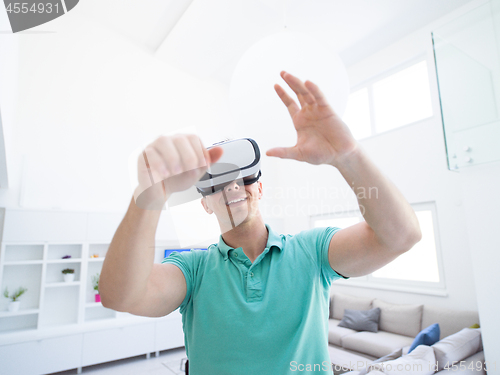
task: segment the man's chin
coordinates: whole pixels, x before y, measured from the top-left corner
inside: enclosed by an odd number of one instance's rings
[[[224,220],[224,227],[222,231],[227,232],[241,226],[246,224],[247,223],[251,220],[251,216],[250,215],[249,216],[247,211],[245,212],[236,212],[232,213],[230,217],[227,214]]]

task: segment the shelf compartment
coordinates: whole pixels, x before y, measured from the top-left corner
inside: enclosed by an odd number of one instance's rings
[[[44,298],[40,319],[40,328],[58,326],[77,323],[78,311],[79,289],[78,284],[63,288],[46,288]]]
[[[17,315],[9,316],[4,316],[3,313],[0,317],[0,333],[18,332],[28,330],[32,330],[37,328],[38,314],[34,313],[34,314]]]
[[[75,269],[75,273],[74,281],[80,281],[81,263],[73,261],[74,262],[57,263],[53,263],[47,264],[46,279],[46,286],[50,284],[59,283],[64,283],[64,276],[61,271],[67,268]]]
[[[96,254],[100,257],[99,258],[96,259],[102,258],[104,258],[108,250],[109,246],[109,244],[90,244],[89,247],[89,257]],[[95,259],[97,258],[89,258],[91,259]]]
[[[27,292],[22,295],[19,299],[21,302],[21,309],[39,309],[40,293],[40,283],[42,272],[42,264],[27,264],[25,265],[4,265],[3,270],[1,284],[1,289],[2,295],[6,287],[8,290],[9,294],[11,294],[20,287],[27,288]],[[9,300],[5,298],[0,298],[0,311],[4,311],[8,309]]]
[[[56,260],[63,260],[62,257],[68,255],[72,256],[67,260],[80,260],[82,256],[82,244],[50,244],[48,247],[48,253],[47,260],[51,261]]]
[[[43,261],[43,254],[44,244],[17,244],[15,245],[5,245],[5,262],[32,261]]]
[[[88,303],[95,303],[95,296],[92,283],[92,277],[97,274],[99,273],[100,275],[103,266],[102,262],[90,262],[92,263],[88,263],[88,268],[86,284],[85,289],[86,293],[85,302]]]

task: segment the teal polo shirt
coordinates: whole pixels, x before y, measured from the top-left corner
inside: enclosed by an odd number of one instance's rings
[[[328,349],[329,296],[331,283],[342,276],[336,273],[329,265],[328,250],[331,238],[340,228],[315,228],[292,235],[277,234],[266,224],[268,239],[265,250],[252,263],[240,247],[233,249],[224,242],[221,235],[218,244],[213,244],[206,250],[193,250],[189,252],[173,253],[161,262],[177,265],[185,276],[187,290],[185,298],[179,307],[182,318],[186,350],[189,361],[189,374],[194,375],[216,375],[297,374],[314,373],[333,374]]]

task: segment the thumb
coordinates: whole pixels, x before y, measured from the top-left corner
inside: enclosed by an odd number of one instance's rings
[[[203,149],[204,159],[205,157],[205,163],[201,166],[198,168],[196,168],[194,173],[197,175],[198,180],[205,174],[208,169],[209,166],[219,160],[223,153],[223,149],[220,147],[215,147],[208,150],[207,149]]]
[[[287,148],[283,147],[278,147],[276,148],[272,148],[265,152],[267,156],[283,158],[284,159],[293,159],[298,160],[298,153],[295,147],[291,147]]]
[[[222,155],[223,153],[223,149],[220,147],[215,147],[208,150],[209,159],[207,160],[209,164],[212,164],[218,161]]]

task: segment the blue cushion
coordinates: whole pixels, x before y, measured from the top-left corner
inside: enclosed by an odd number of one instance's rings
[[[440,331],[439,324],[436,323],[431,325],[423,330],[417,335],[412,344],[408,352],[409,354],[413,350],[420,345],[425,345],[430,346],[439,341],[440,337]]]

